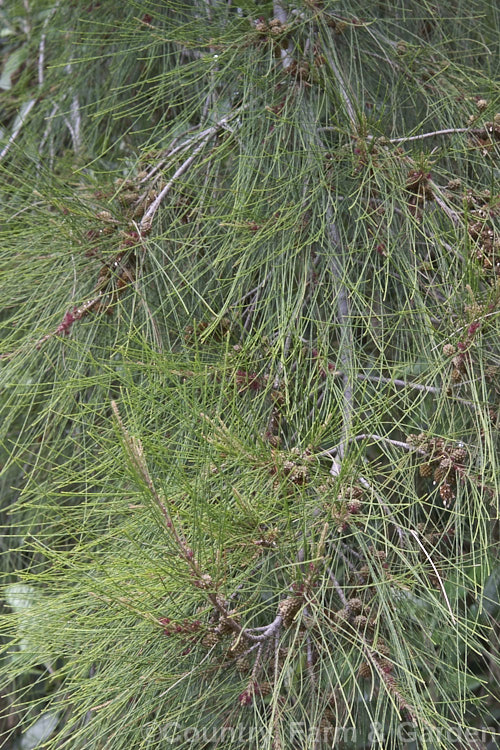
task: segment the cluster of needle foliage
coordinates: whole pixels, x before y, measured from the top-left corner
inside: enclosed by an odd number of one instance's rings
[[[270,750],[496,748],[500,723],[499,676],[498,442],[500,255],[500,13],[491,0],[282,0],[105,0],[12,0],[0,4],[0,284],[0,459],[2,567],[0,745],[14,749],[266,748]]]

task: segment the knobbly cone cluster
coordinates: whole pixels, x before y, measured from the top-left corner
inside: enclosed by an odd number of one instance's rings
[[[278,604],[278,614],[282,616],[284,627],[289,627],[293,624],[295,617],[303,605],[303,601],[302,597],[296,596],[292,596],[284,599]]]
[[[463,470],[467,459],[467,452],[464,445],[458,445],[447,442],[442,438],[430,438],[423,433],[416,435],[407,435],[407,442],[425,452],[426,456],[425,462],[420,465],[419,470],[420,476],[427,478],[433,478],[434,483],[440,485],[439,490],[444,506],[447,507],[455,498],[455,492],[458,474]]]

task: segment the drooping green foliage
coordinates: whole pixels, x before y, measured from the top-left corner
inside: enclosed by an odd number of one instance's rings
[[[3,584],[1,733],[8,748],[312,748],[493,748],[499,728],[498,463],[500,213],[499,15],[494,2],[303,0],[296,3],[218,0],[63,2],[33,0],[0,5],[2,108],[0,112],[1,286],[0,432]]]

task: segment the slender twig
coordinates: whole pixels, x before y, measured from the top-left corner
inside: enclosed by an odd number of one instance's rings
[[[259,644],[257,649],[257,653],[254,664],[252,670],[251,677],[250,681],[254,684],[257,682],[257,678],[261,669],[261,661],[263,648],[263,644]]]
[[[42,151],[48,136],[49,136],[52,126],[52,119],[58,110],[57,104],[54,104],[52,109],[47,119],[47,125],[45,129],[38,147],[39,154]],[[38,162],[38,167],[40,166],[40,162]]]
[[[38,85],[40,89],[43,85],[44,77],[44,65],[45,45],[46,35],[47,34],[43,33],[40,42],[39,46],[38,65]]]
[[[382,441],[404,449],[426,455],[426,451],[410,444],[406,442],[393,439],[375,434],[362,434],[349,438],[349,441],[361,441],[365,440]],[[340,446],[338,445],[322,451],[317,454],[319,456],[323,455],[334,456],[339,452]]]
[[[293,47],[290,41],[286,49],[281,49],[280,54],[283,68],[286,70],[290,67],[293,61],[292,53],[293,51]],[[273,9],[274,17],[278,19],[283,26],[287,24],[287,14],[282,4],[279,0],[276,0],[273,4]]]
[[[75,145],[77,142],[77,135],[74,129],[73,124],[61,111],[59,106],[56,102],[54,105],[56,111],[60,112],[64,123],[69,131],[72,140],[74,151],[75,149]]]
[[[160,192],[157,197],[150,205],[141,220],[139,227],[142,234],[147,234],[151,226],[153,218],[157,211],[161,203],[171,189],[176,180],[188,169],[195,160],[197,156],[212,136],[212,134],[204,139],[194,150],[190,156],[184,161],[176,171],[173,176]]]
[[[78,95],[74,92],[69,109],[70,119],[63,116],[63,119],[70,133],[73,146],[73,150],[76,155],[81,151],[81,121]],[[69,62],[65,67],[65,73],[70,76],[72,73],[72,66]],[[70,89],[70,93],[74,90]]]
[[[35,343],[35,349],[40,349],[43,344],[48,340],[60,334],[63,334],[68,332],[73,322],[80,319],[89,312],[92,308],[98,304],[102,297],[102,293],[100,290],[97,295],[86,301],[77,308],[75,308],[71,311],[67,311],[62,321],[56,329],[46,334]]]
[[[250,627],[246,629],[247,632],[256,633],[258,632],[267,631],[269,627],[269,624],[264,626]]]
[[[120,431],[123,437],[126,453],[132,465],[146,485],[163,517],[166,528],[176,545],[180,557],[186,562],[199,583],[203,585],[206,579],[191,549],[182,535],[177,529],[170,512],[163,498],[156,489],[148,469],[141,441],[130,435],[121,418],[116,402],[111,400],[111,406]],[[229,613],[222,598],[214,592],[207,591],[207,596],[216,610],[220,613],[232,630],[240,633],[244,630]]]
[[[348,608],[348,601],[341,587],[339,582],[329,567],[327,571],[329,576],[329,577],[333,584],[342,603],[345,608]]]
[[[178,168],[172,177],[162,189],[156,198],[150,205],[140,221],[139,226],[141,234],[147,234],[151,227],[153,219],[161,203],[169,192],[178,178],[187,171],[198,155],[209,141],[221,130],[226,128],[229,120],[235,116],[236,112],[234,112],[230,115],[223,118],[213,126],[205,131],[206,135],[201,141],[191,154]]]
[[[337,283],[336,298],[337,315],[340,332],[340,360],[343,367],[344,399],[342,432],[338,452],[340,462],[344,457],[348,435],[351,427],[353,416],[353,394],[351,382],[353,351],[353,344],[352,331],[349,320],[349,301],[339,259],[336,254],[341,252],[340,236],[337,228],[332,219],[330,207],[328,213],[329,224],[328,231],[330,240],[334,251],[331,263],[332,274]]]
[[[357,120],[354,107],[350,98],[347,92],[347,89],[344,80],[327,47],[323,46],[322,50],[338,84],[341,95],[344,101],[347,112],[355,133],[357,130]]]
[[[440,135],[463,133],[469,132],[470,128],[449,128],[447,129],[439,130],[417,135],[387,139],[392,144],[402,143],[404,142],[424,139]],[[374,138],[371,135],[370,138]]]
[[[206,591],[207,598],[230,628],[241,637],[255,643],[261,643],[272,637],[280,629],[283,619],[282,615],[278,614],[261,635],[255,635],[252,630],[243,628],[232,615],[228,608],[227,604],[219,594],[206,588],[212,583],[211,577],[204,573],[183,535],[178,531],[170,511],[167,506],[168,502],[156,489],[148,469],[141,441],[130,435],[121,418],[116,402],[112,400],[111,405],[114,415],[123,438],[126,453],[132,465],[146,485],[163,517],[166,529],[176,545],[179,555],[189,567],[195,580],[201,589]]]
[[[190,137],[178,145],[176,145],[181,136],[175,137],[166,151],[166,157],[159,162],[144,176],[137,182],[139,184],[150,181],[153,176],[161,169],[167,166],[174,156],[210,134],[211,128],[207,128]],[[186,133],[189,132],[190,128]]]
[[[431,565],[439,583],[441,589],[449,612],[453,623],[455,624],[456,622],[446,591],[441,578],[437,569],[432,559],[429,555],[424,546],[419,539],[416,531],[412,529],[409,529],[410,534],[414,537],[417,543],[423,552],[425,556]]]
[[[314,672],[314,654],[311,636],[308,633],[306,640],[306,666],[310,681],[310,688],[312,692],[310,699],[312,705],[316,705],[317,697],[317,678]],[[319,727],[318,728],[313,739],[313,743],[312,750],[319,750],[321,746],[321,739]]]
[[[44,70],[45,48],[46,35],[44,31],[59,7],[61,0],[59,0],[49,13],[44,22],[39,47],[37,66],[38,84],[38,94],[26,104],[22,106],[17,118],[17,124],[4,148],[0,153],[0,162],[8,152],[16,139],[25,123],[27,117],[33,107],[38,101],[44,81]]]
[[[439,207],[448,217],[455,225],[458,225],[460,221],[459,216],[455,211],[448,206],[441,196],[440,189],[434,182],[429,180],[429,186],[432,190],[434,199]]]
[[[356,377],[361,380],[368,380],[374,382],[382,382],[400,387],[416,390],[423,392],[432,393],[440,395],[443,393],[443,389],[436,386],[429,386],[402,380],[400,379],[393,379],[382,376],[376,376],[361,374],[357,374]],[[472,401],[450,394],[450,396],[456,401],[472,407],[477,408],[477,404]],[[334,373],[332,374],[336,375],[339,373]],[[468,326],[464,326],[465,329]]]
[[[246,312],[243,328],[243,332],[248,331],[252,318],[263,288],[271,275],[270,271],[263,280],[255,288],[238,299],[240,303],[248,297],[253,295],[251,302],[247,311]],[[243,333],[240,340],[240,342],[243,338]]]
[[[426,455],[426,451],[415,446],[410,445],[409,443],[374,434],[360,434],[350,439],[356,441],[369,440],[386,442],[395,446],[402,448],[406,450],[417,452],[423,455]]]
[[[259,300],[260,294],[261,296],[262,287],[257,288],[247,312],[246,311],[245,319],[243,327],[243,332],[240,340],[243,340],[244,332],[245,334],[250,326],[251,322],[254,312]]]
[[[339,340],[340,361],[342,365],[344,390],[342,430],[338,453],[338,460],[332,457],[332,466],[329,472],[334,476],[338,476],[347,444],[347,438],[350,431],[353,418],[353,398],[352,381],[354,346],[352,330],[350,323],[350,310],[348,294],[343,272],[341,260],[343,251],[339,230],[334,221],[332,205],[328,202],[326,212],[328,241],[332,251],[331,269],[336,288],[334,301],[337,311],[337,319],[340,333]],[[324,151],[324,146],[316,130],[314,137],[314,144]],[[354,111],[348,97],[346,104],[354,122]],[[309,123],[315,120],[310,118]],[[341,78],[338,84],[341,85]]]
[[[26,120],[28,115],[38,100],[39,97],[32,99],[23,105],[17,117],[17,124],[11,134],[7,143],[0,153],[0,162],[8,152],[14,142],[17,138]]]
[[[269,272],[264,279],[264,280],[251,290],[243,295],[239,298],[239,302],[241,302],[247,298],[248,297],[253,295],[263,287],[271,275],[271,272]]]
[[[79,102],[78,96],[74,94],[71,104],[72,133],[73,143],[73,149],[76,155],[81,151],[81,120]]]
[[[250,629],[244,629],[243,631],[246,637],[250,640],[259,643],[265,641],[278,632],[282,624],[283,620],[282,615],[277,615],[273,621],[267,626],[263,634],[259,635],[254,635]]]
[[[386,504],[382,499],[375,491],[370,483],[363,476],[359,475],[357,478],[357,480],[363,487],[373,493],[375,498],[386,515],[389,518],[397,532],[402,546],[403,546],[405,534],[400,526],[396,522],[393,515],[390,510]]]

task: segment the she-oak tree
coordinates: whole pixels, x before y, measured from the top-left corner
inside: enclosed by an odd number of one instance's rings
[[[4,582],[1,723],[4,748],[312,748],[496,748],[499,724],[498,476],[499,142],[499,10],[487,0],[373,2],[218,0],[67,2],[17,0],[0,6],[2,107],[0,115],[1,273],[2,545]]]

